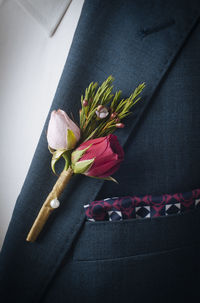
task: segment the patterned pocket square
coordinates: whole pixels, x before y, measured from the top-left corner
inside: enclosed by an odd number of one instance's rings
[[[161,216],[165,216],[175,214],[179,214],[195,208],[200,207],[200,188],[186,192],[171,194],[164,194],[156,196],[151,195],[135,196],[112,197],[101,200],[95,200],[84,206],[86,216],[86,220],[91,221],[112,221],[128,219],[135,218],[149,218]]]

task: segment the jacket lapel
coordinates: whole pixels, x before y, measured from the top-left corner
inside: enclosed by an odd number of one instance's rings
[[[9,260],[4,262],[5,268],[15,268],[9,285],[12,285],[12,291],[18,298],[20,302],[38,302],[49,284],[60,265],[64,257],[68,256],[73,241],[83,225],[85,219],[83,205],[95,199],[104,182],[108,182],[79,175],[72,178],[64,193],[62,205],[49,220],[36,243],[27,243],[25,239],[32,223],[40,207],[34,196],[34,189],[28,210],[25,202],[29,194],[25,188],[30,188],[31,181],[29,177],[29,184],[25,183],[16,205],[6,238],[2,252],[2,259]],[[127,121],[125,129],[117,130],[116,134],[121,144],[124,147],[131,132],[136,131],[136,127],[141,121],[143,114],[147,109],[157,90],[190,34],[195,27],[198,19],[198,14],[194,11],[183,18],[180,14],[175,12],[176,22],[172,20],[165,24],[161,24],[160,27],[155,27],[153,22],[141,27],[139,47],[135,48],[135,56],[140,62],[140,68],[137,69],[137,77],[140,82],[145,81],[147,85],[143,97],[143,101],[139,103],[135,112]],[[70,53],[60,82],[52,109],[63,106],[66,111],[75,113],[78,112],[79,106],[74,100],[79,99],[78,94],[74,93],[75,84],[72,92],[68,86],[70,94],[75,97],[65,103],[65,97],[62,93],[63,86],[67,84],[65,76],[69,73],[69,60],[73,61],[73,55]],[[47,167],[49,167],[49,157],[46,144],[46,138],[43,133],[38,148],[44,152],[37,151],[35,158],[41,157],[45,159],[41,165],[41,181],[43,172],[47,174]],[[86,0],[72,46],[76,48],[81,31],[81,27],[85,25],[85,16],[86,12],[90,7]],[[32,184],[35,188],[39,200],[44,201],[44,194],[38,194],[41,184]],[[32,176],[37,175],[36,168],[30,168]],[[53,185],[56,179],[52,178],[49,182],[49,188]],[[12,265],[8,264],[10,259],[13,259]],[[154,64],[153,68],[146,68],[150,65]],[[63,100],[63,104],[58,102],[56,100]],[[20,271],[20,281],[17,283]],[[74,78],[74,82],[78,81]]]

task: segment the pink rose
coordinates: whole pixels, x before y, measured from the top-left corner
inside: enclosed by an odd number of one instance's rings
[[[116,171],[117,171],[120,165],[124,158],[124,153],[123,149],[119,143],[116,135],[111,134],[107,136],[89,140],[83,143],[76,149],[74,155],[72,152],[72,163],[76,169],[76,166],[76,162],[80,165],[77,167],[81,167],[80,164],[91,160],[93,159],[92,165],[85,171],[82,173],[88,176],[94,177],[105,178],[112,175]],[[86,149],[84,153],[78,160],[74,162],[79,152],[78,151]]]
[[[66,150],[73,149],[76,145],[80,138],[80,131],[79,127],[75,124],[63,110],[59,109],[56,111],[57,110],[52,111],[48,127],[47,134],[47,139],[49,146],[53,149],[57,150],[61,150],[65,149]]]

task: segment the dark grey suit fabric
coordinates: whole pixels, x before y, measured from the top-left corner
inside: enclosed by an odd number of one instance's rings
[[[185,214],[158,218],[134,219],[115,222],[86,222],[83,205],[93,200],[113,196],[173,193],[188,191],[200,187],[200,84],[200,26],[199,22],[200,6],[198,1],[176,1],[146,0],[124,1],[86,0],[81,15],[63,73],[52,105],[51,110],[60,108],[69,113],[72,112],[77,122],[80,105],[80,96],[91,81],[101,82],[111,73],[115,78],[115,88],[123,90],[123,96],[127,97],[139,83],[146,82],[143,98],[134,110],[134,114],[125,120],[125,128],[117,130],[116,134],[125,151],[125,159],[120,168],[114,175],[120,184],[85,177],[80,175],[73,178],[61,197],[61,206],[49,219],[37,242],[29,244],[24,240],[41,206],[56,180],[50,169],[51,156],[47,148],[46,135],[48,116],[25,182],[17,200],[1,253],[0,274],[0,294],[1,302],[44,302],[72,303],[81,302],[131,302],[135,303],[152,302],[167,302],[171,303],[199,301],[200,265],[199,257],[200,251],[200,209],[193,210]]]

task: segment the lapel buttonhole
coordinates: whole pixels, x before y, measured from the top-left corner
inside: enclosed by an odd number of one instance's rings
[[[161,23],[156,25],[156,24],[150,27],[147,27],[140,30],[140,37],[141,35],[143,39],[144,38],[149,35],[160,31],[165,29],[175,24],[175,20],[173,19],[169,19],[171,20],[167,20]]]

